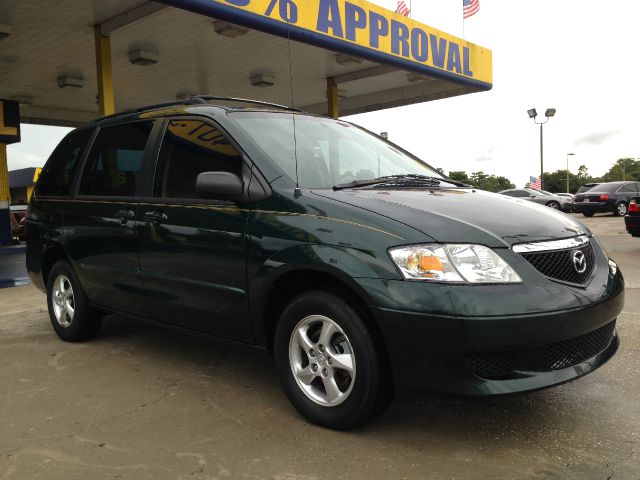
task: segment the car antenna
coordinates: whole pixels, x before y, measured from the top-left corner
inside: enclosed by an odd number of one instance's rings
[[[294,154],[296,169],[296,185],[294,191],[294,196],[296,199],[303,195],[299,185],[298,163],[297,148],[296,125],[296,119],[295,114],[292,113],[293,129],[294,150]],[[294,94],[292,60],[291,49],[290,29],[290,25],[287,21],[287,39],[289,63],[290,88],[291,98],[291,106],[295,108]]]

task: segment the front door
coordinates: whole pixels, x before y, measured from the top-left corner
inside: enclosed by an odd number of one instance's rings
[[[140,247],[140,267],[148,304],[154,318],[160,321],[243,341],[251,341],[253,336],[250,327],[246,279],[245,234],[248,212],[229,202],[214,202],[198,199],[196,193],[196,180],[199,173],[214,171],[226,171],[241,175],[243,168],[243,157],[216,126],[206,120],[190,118],[169,119],[160,150],[152,197],[143,199],[137,216]]]

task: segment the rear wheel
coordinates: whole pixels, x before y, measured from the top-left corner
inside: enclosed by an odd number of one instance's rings
[[[380,343],[371,328],[367,326],[361,313],[341,297],[325,291],[318,290],[304,293],[289,304],[282,314],[276,331],[274,349],[276,364],[281,382],[290,401],[303,416],[312,422],[329,428],[344,429],[355,427],[383,411],[389,404],[393,396],[391,377]]]
[[[47,297],[48,309],[52,325],[57,335],[63,340],[73,342],[87,340],[95,336],[101,327],[102,314],[90,306],[75,272],[69,263],[65,261],[58,261],[52,267],[49,274],[47,285]]]
[[[628,207],[626,203],[627,202],[619,202],[616,206],[614,213],[615,216],[622,216],[626,215]]]
[[[594,216],[594,212],[583,212],[583,216],[588,217],[592,217]]]
[[[551,201],[546,204],[547,208],[548,207],[555,210],[560,210],[560,208],[561,208],[559,203],[555,201]]]

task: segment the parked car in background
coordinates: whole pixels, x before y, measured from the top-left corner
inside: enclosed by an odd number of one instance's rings
[[[556,210],[560,210],[564,212],[573,212],[573,202],[569,199],[535,189],[527,188],[523,188],[521,189],[512,189],[499,192],[500,194],[512,197],[519,198],[543,205]]]
[[[568,193],[556,193],[555,195],[565,198],[567,198],[571,200],[572,202],[574,199],[574,194]]]
[[[629,207],[627,213],[625,217],[625,225],[627,230],[632,236],[636,237],[640,237],[640,197],[636,197],[631,199],[629,203]]]
[[[583,193],[599,185],[599,183],[588,183],[579,187],[578,192],[577,190],[576,195],[580,193]]]
[[[638,182],[630,181],[619,181],[617,182],[611,182],[595,184],[583,193],[576,194],[574,201],[574,208],[577,213],[582,213],[585,217],[590,217],[597,213],[612,213],[617,216],[624,216],[627,212],[630,200],[639,195],[640,185]]]
[[[11,225],[12,237],[22,241],[24,238],[25,220],[25,216],[27,211],[28,205],[10,205],[10,221]]]

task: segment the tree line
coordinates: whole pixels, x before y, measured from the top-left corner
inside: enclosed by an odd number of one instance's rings
[[[502,176],[490,175],[480,171],[474,172],[469,176],[465,171],[451,171],[448,176],[450,179],[462,182],[478,189],[494,192],[498,192],[516,187],[508,178]]]
[[[590,175],[586,166],[582,165],[579,168],[577,174],[569,172],[569,193],[575,193],[579,187],[587,183],[600,183],[625,180],[630,181],[640,181],[640,159],[628,158],[621,158],[616,161],[606,174],[600,177],[595,177]],[[566,187],[567,172],[564,168],[553,172],[545,172],[543,176],[543,183],[544,189],[553,193],[566,192]]]

